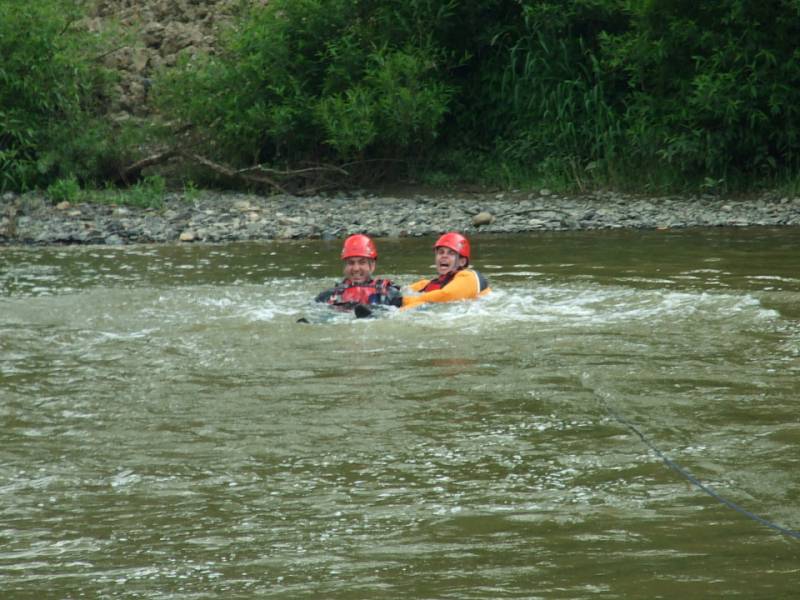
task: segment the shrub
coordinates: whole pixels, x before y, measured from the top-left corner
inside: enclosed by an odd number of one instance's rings
[[[445,182],[455,172],[502,182],[544,181],[581,188],[597,187],[718,189],[786,178],[793,182],[800,165],[800,65],[795,40],[800,37],[799,0],[694,2],[686,0],[441,0],[271,0],[266,6],[255,8],[227,36],[221,52],[213,57],[185,59],[178,71],[162,75],[155,89],[164,114],[193,124],[204,153],[238,166],[329,161],[339,163],[392,159],[419,177],[429,168],[434,179]]]
[[[166,192],[166,182],[164,178],[158,175],[151,175],[145,177],[140,181],[126,191],[123,197],[126,204],[146,208],[159,208],[163,205]]]
[[[79,199],[81,192],[80,184],[74,176],[59,179],[50,184],[47,189],[47,194],[51,200],[55,203],[63,201],[74,202]]]
[[[430,149],[447,109],[452,90],[441,78],[446,58],[428,38],[427,27],[423,32],[418,21],[424,16],[402,3],[374,3],[363,0],[273,0],[265,7],[254,9],[237,29],[229,35],[219,56],[195,61],[185,60],[177,72],[162,74],[154,92],[159,105],[168,114],[195,125],[207,142],[206,150],[240,165],[317,160],[347,160],[423,153]]]
[[[626,79],[629,89],[625,118],[629,153],[638,162],[664,165],[703,182],[710,176],[714,181],[768,179],[783,171],[796,171],[800,163],[798,149],[800,118],[800,68],[796,46],[800,30],[797,1],[758,2],[747,0],[727,0],[712,3],[655,0],[637,5],[631,29],[607,39],[606,66]]]
[[[44,186],[60,177],[76,176],[86,179],[97,175],[110,139],[109,130],[100,117],[103,112],[107,74],[91,60],[98,46],[98,40],[75,25],[81,14],[74,3],[56,0],[32,0],[27,3],[4,0],[0,3],[0,100],[0,189],[26,190],[36,186]]]

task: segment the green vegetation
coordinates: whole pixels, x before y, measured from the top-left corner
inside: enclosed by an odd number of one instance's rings
[[[149,175],[138,181],[122,195],[117,192],[116,203],[124,203],[145,208],[160,208],[163,204],[164,197],[167,191],[166,180],[161,175]],[[111,194],[110,198],[115,198],[115,194]]]
[[[203,156],[236,172],[259,165],[280,172],[321,164],[344,167],[352,185],[378,177],[415,180],[443,186],[465,182],[523,188],[542,185],[555,189],[615,188],[636,191],[736,191],[772,186],[796,191],[800,177],[800,0],[722,0],[710,3],[673,0],[272,0],[264,6],[257,2],[224,37],[215,56],[189,58],[159,74],[152,92],[162,117],[191,127],[189,141]],[[74,15],[59,0],[22,2],[0,0],[0,189],[49,187],[52,199],[74,197],[76,185],[107,183],[124,156],[139,159],[134,142],[112,135],[102,116],[106,78],[91,60],[98,43],[72,25]],[[149,204],[157,188],[151,179],[138,202]],[[192,170],[191,179],[203,184],[202,177]]]
[[[241,166],[262,163],[294,165],[306,162],[332,161],[340,163],[371,159],[404,159],[431,151],[454,93],[446,71],[451,66],[444,49],[434,44],[428,30],[450,15],[448,4],[431,2],[354,2],[350,0],[274,0],[265,7],[254,9],[236,32],[226,39],[222,55],[204,62],[185,61],[180,69],[166,73],[155,90],[162,110],[194,125],[214,157]]]
[[[102,41],[79,29],[77,23],[81,14],[75,2],[52,0],[32,0],[28,2],[0,0],[0,146],[0,190],[14,189],[21,190],[47,186],[54,181],[75,179],[83,182],[103,178],[119,155],[109,122],[105,118],[109,74],[98,67],[94,59],[100,52]]]
[[[110,185],[102,189],[96,189],[82,190],[72,198],[65,198],[71,202],[85,201],[100,204],[124,205],[135,206],[141,208],[159,209],[163,206],[165,196],[168,192],[165,177],[158,175],[147,175],[124,190]],[[184,194],[190,200],[193,188],[187,188]],[[50,192],[49,195],[51,200],[57,200]]]
[[[124,190],[108,184],[105,188],[92,188],[88,189],[81,187],[76,178],[72,177],[58,180],[49,185],[45,191],[46,198],[52,203],[67,202],[71,203],[88,202],[99,204],[124,205],[135,206],[142,208],[162,208],[167,189],[166,179],[159,175],[148,175]],[[184,188],[184,196],[189,202],[196,197],[197,189],[190,185]]]
[[[82,189],[77,179],[73,176],[69,176],[55,181],[48,186],[46,191],[49,198],[54,202],[68,202],[73,203],[79,200],[82,195]]]

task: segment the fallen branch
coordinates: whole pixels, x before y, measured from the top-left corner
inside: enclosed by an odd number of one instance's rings
[[[307,173],[332,172],[338,173],[346,176],[350,174],[345,169],[330,165],[323,165],[293,170],[279,170],[259,165],[258,165],[237,170],[238,173],[247,173],[253,171],[258,171],[288,177],[306,174]]]
[[[220,164],[200,155],[191,153],[180,152],[181,155],[207,167],[218,173],[231,178],[260,183],[265,183],[285,194],[290,195],[281,185],[271,178],[265,175],[250,175]]]
[[[174,149],[171,149],[155,154],[135,162],[124,169],[120,173],[120,179],[127,184],[128,180],[131,175],[138,175],[144,168],[165,162],[167,160],[178,154],[178,152]]]
[[[365,159],[349,162],[341,166],[344,168],[352,166],[363,165],[370,163],[407,163],[408,161],[404,159],[384,158],[376,158],[372,159]]]
[[[266,185],[282,193],[290,195],[285,185],[278,182],[278,178],[289,180],[293,178],[306,179],[317,174],[316,181],[310,181],[312,185],[302,190],[303,194],[313,193],[317,191],[335,186],[335,183],[325,183],[323,175],[328,174],[334,174],[347,177],[351,174],[342,167],[330,165],[318,165],[296,169],[289,169],[281,170],[268,167],[262,164],[239,169],[214,161],[202,155],[180,148],[171,148],[138,160],[120,171],[119,178],[124,184],[129,184],[131,179],[136,179],[144,168],[163,163],[174,157],[180,157],[184,159],[201,165],[220,175],[236,180]]]

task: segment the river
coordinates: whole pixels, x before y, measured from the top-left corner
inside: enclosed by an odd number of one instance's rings
[[[796,595],[800,569],[800,228],[613,231],[477,237],[472,240],[476,266],[489,277],[495,291],[482,301],[391,313],[383,318],[356,320],[315,307],[308,299],[340,277],[339,242],[312,241],[202,245],[1,247],[0,261],[0,597],[16,600],[83,598],[489,599],[508,598],[787,598]],[[405,284],[432,271],[431,238],[379,239],[380,273]]]

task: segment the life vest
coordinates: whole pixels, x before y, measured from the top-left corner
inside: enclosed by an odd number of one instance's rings
[[[455,270],[447,273],[429,281],[427,285],[419,291],[424,292],[432,291],[440,289],[452,281],[455,275]]]
[[[322,293],[318,299],[333,305],[378,304],[392,304],[391,300],[399,296],[399,288],[388,279],[376,279],[361,283],[355,283],[349,280],[344,280],[331,290]]]
[[[458,271],[451,271],[432,280],[423,288],[419,292],[427,292],[440,289],[444,287],[452,281]],[[478,278],[479,284],[479,292],[481,292],[488,288],[488,280],[480,273],[471,268]]]

